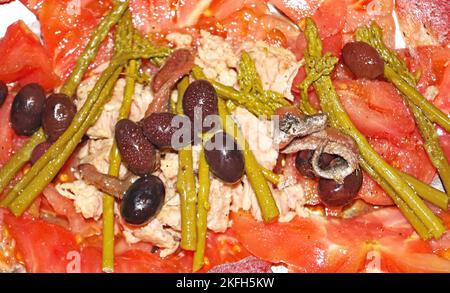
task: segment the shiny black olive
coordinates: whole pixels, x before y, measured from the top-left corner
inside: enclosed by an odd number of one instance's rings
[[[218,115],[218,99],[216,91],[211,83],[205,80],[197,80],[190,84],[185,93],[183,97],[183,108],[184,114],[188,116],[192,122],[201,123],[202,127],[201,128],[202,132],[206,132],[212,129],[213,125],[204,126],[203,123],[206,117],[213,115]]]
[[[316,179],[317,177],[313,169],[311,162],[314,152],[313,150],[301,150],[303,151],[299,151],[296,157],[295,164],[296,168],[302,176],[312,179]],[[335,157],[331,155],[326,153],[322,153],[319,160],[319,167],[322,168],[326,168],[330,163],[333,159]]]
[[[8,88],[6,84],[2,81],[0,81],[0,107],[2,106],[5,100],[8,95]]]
[[[218,132],[210,140],[205,143],[205,157],[210,167],[212,173],[221,180],[227,183],[234,183],[240,180],[244,173],[244,157],[235,140],[227,134],[223,132]]]
[[[47,135],[49,141],[53,142],[57,140],[65,131],[71,123],[77,111],[76,106],[68,96],[63,94],[51,94],[47,99],[45,103],[44,110],[42,116],[42,125],[44,130]]]
[[[361,187],[363,182],[363,177],[362,172],[359,168],[351,174],[345,178],[343,183],[339,183],[333,180],[321,178],[318,185],[318,191],[320,200],[326,205],[331,207],[335,207],[344,206],[352,202],[357,195]]]
[[[32,83],[21,88],[14,98],[12,105],[10,116],[10,121],[12,127],[18,135],[23,135],[30,136],[40,128],[41,124],[41,117],[44,107],[46,97],[43,89],[39,84]]]
[[[380,76],[384,73],[384,63],[382,59],[376,50],[371,46],[366,43],[362,42],[350,42],[345,45],[342,52],[344,64],[354,73],[357,78],[375,79]]]
[[[122,199],[120,210],[121,215],[125,222],[132,225],[143,225],[155,218],[160,211],[165,201],[165,188],[163,182],[158,177],[151,175],[143,177],[134,182],[129,188]]]
[[[127,119],[123,119],[116,124],[115,131],[115,137],[120,154],[124,163],[131,172],[137,175],[143,176],[154,171],[157,166],[157,160],[156,151],[154,147],[146,138],[141,128],[135,123]]]
[[[52,143],[48,141],[42,143],[37,145],[33,150],[30,158],[30,162],[32,165],[36,163],[43,154],[51,147]]]
[[[178,138],[176,136],[173,143],[177,145],[172,145],[172,139],[174,134],[181,128],[183,124],[176,123],[172,127],[172,123],[176,118],[180,121],[189,122],[189,119],[185,116],[178,116],[171,113],[165,112],[158,113],[153,113],[149,116],[140,121],[139,124],[143,130],[144,134],[151,143],[160,148],[172,148],[177,149],[181,146],[191,143],[193,136],[189,127],[187,133]],[[189,125],[190,128],[190,122]]]

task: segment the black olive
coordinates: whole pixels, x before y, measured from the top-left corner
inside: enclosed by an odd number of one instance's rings
[[[44,130],[47,135],[49,141],[53,142],[57,140],[65,131],[71,123],[77,111],[76,106],[68,96],[63,94],[51,94],[47,99],[45,103],[44,110],[42,116],[42,125]]]
[[[8,95],[8,88],[6,84],[2,81],[0,81],[0,107],[2,106],[5,101],[5,100]]]
[[[33,150],[30,158],[30,162],[32,165],[36,163],[43,154],[51,147],[52,143],[48,141],[42,143],[37,145]]]
[[[240,180],[244,173],[244,157],[235,140],[227,134],[223,132],[218,132],[210,140],[205,143],[205,157],[210,167],[212,173],[217,177],[227,183],[234,183]]]
[[[183,124],[178,125],[178,123],[174,124],[176,126],[172,126],[172,123],[176,117],[183,123],[190,121],[186,116],[178,116],[171,113],[165,112],[161,112],[159,113],[153,113],[149,116],[140,121],[139,124],[142,127],[144,134],[151,143],[160,148],[170,148],[179,149],[179,147],[191,143],[193,137],[190,128],[188,128],[188,133],[183,133],[182,137],[173,139],[177,139],[173,142],[179,145],[172,145],[172,139],[174,134],[179,130],[180,130]]]
[[[32,83],[21,88],[14,98],[12,105],[10,116],[10,121],[12,127],[18,135],[23,135],[30,136],[40,128],[41,124],[41,117],[44,107],[46,97],[43,89],[39,84]]]
[[[342,52],[344,64],[354,73],[357,78],[375,79],[380,76],[384,73],[384,63],[382,59],[376,50],[371,46],[366,43],[362,42],[350,42],[345,45]]]
[[[299,173],[305,177],[312,179],[316,179],[317,177],[313,169],[311,162],[314,152],[313,150],[301,150],[303,151],[299,151],[296,157],[295,164],[296,168],[299,172]],[[323,168],[327,167],[334,158],[334,156],[326,153],[322,153],[319,160],[319,168]]]
[[[151,175],[149,176],[143,177],[134,182],[129,188],[122,199],[120,210],[121,215],[125,222],[132,225],[143,225],[155,218],[160,211],[165,201],[165,188],[163,182],[156,176]]]
[[[192,123],[201,123],[202,127],[201,128],[202,132],[206,132],[212,129],[214,127],[212,125],[204,126],[203,123],[206,117],[213,115],[218,115],[218,99],[216,91],[211,83],[205,80],[197,80],[190,84],[185,93],[183,97],[183,108],[184,114],[188,116]],[[195,113],[197,109],[199,112]]]
[[[115,137],[121,157],[124,163],[131,172],[137,175],[143,176],[152,172],[153,172],[157,165],[156,151],[154,147],[146,138],[141,128],[135,123],[127,119],[123,119],[116,124],[115,131]]]
[[[363,177],[362,172],[359,168],[351,174],[345,178],[343,183],[339,183],[333,180],[321,178],[319,181],[318,188],[319,197],[324,204],[331,207],[335,207],[344,206],[352,202],[352,201],[357,195],[361,187],[363,182]]]

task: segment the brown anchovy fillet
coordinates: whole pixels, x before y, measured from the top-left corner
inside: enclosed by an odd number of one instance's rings
[[[283,107],[278,109],[277,109],[276,113],[279,117],[279,126],[274,139],[275,143],[282,149],[291,143],[295,138],[299,137],[303,137],[311,134],[325,129],[327,121],[327,114],[321,114],[313,115],[309,116],[301,114],[299,110],[295,107]]]
[[[78,166],[82,179],[89,184],[94,186],[101,191],[111,195],[119,199],[121,199],[133,182],[132,182],[131,178],[129,178],[122,180],[116,177],[101,173],[94,166],[90,164],[82,164]]]
[[[349,137],[332,128],[327,128],[327,129],[317,132],[305,137],[293,140],[292,143],[282,150],[282,153],[289,154],[295,153],[302,150],[314,150],[313,159],[312,157],[311,163],[314,171],[319,177],[334,180],[341,183],[346,177],[354,172],[359,166],[360,156],[354,141]],[[331,165],[326,168],[321,168],[319,162],[320,157],[322,153],[332,154],[338,156]]]
[[[147,116],[155,112],[162,112],[167,110],[169,100],[171,91],[178,81],[180,79],[191,71],[194,65],[195,55],[194,51],[189,49],[180,49],[173,52],[166,62],[154,77],[151,85],[154,95],[154,97],[146,112],[146,116]]]

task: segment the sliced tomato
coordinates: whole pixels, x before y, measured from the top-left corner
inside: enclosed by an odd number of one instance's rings
[[[79,56],[89,40],[92,32],[100,21],[110,8],[110,0],[103,0],[99,1],[93,0],[80,1],[64,0],[46,0],[39,11],[38,16],[41,26],[41,31],[45,46],[52,59],[53,65],[58,76],[67,77],[70,73],[75,63],[76,58]],[[111,34],[102,45],[95,60],[90,67],[92,69],[109,60],[112,54],[113,48],[113,40]]]
[[[178,2],[177,0],[130,0],[130,9],[132,13],[135,27],[145,34],[167,32],[175,28]],[[186,2],[190,3],[193,1],[188,1]]]
[[[16,241],[16,247],[20,260],[21,258],[24,262],[28,272],[67,272],[71,261],[70,253],[78,253],[78,247],[74,235],[67,230],[57,225],[51,224],[41,220],[31,218],[27,216],[20,217],[16,217],[6,212],[4,214],[4,220],[7,226],[8,230]]]
[[[198,21],[203,12],[209,7],[213,0],[198,0],[194,1],[181,1],[178,6],[177,11],[177,27],[182,28],[195,25]]]
[[[34,82],[38,83],[48,90],[59,84],[59,78],[54,74],[52,64],[47,53],[36,35],[27,27],[23,21],[18,21],[8,27],[6,34],[0,41],[0,54],[2,57],[2,61],[0,65],[0,79],[6,83],[19,81],[18,82],[23,85]]]
[[[291,19],[293,22],[298,23],[305,17],[313,15],[319,7],[322,1],[320,0],[270,0],[270,4],[271,3]]]
[[[440,144],[442,148],[443,149],[446,156],[447,160],[450,160],[450,135],[449,133],[445,133],[445,134],[440,136]]]
[[[347,8],[345,4],[345,1],[325,0],[320,6],[317,10],[312,17],[316,24],[321,38],[326,38],[334,35],[341,32],[343,30],[345,23],[345,19],[344,15],[346,15]]]
[[[411,71],[416,72],[420,72],[420,79],[418,85],[418,89],[424,94],[429,86],[437,86],[438,92],[436,97],[431,96],[427,98],[432,99],[434,104],[447,114],[450,114],[450,68],[448,65],[448,61],[450,58],[450,48],[437,46],[425,46],[421,47],[413,48],[407,51],[399,52],[407,59]]]
[[[442,82],[440,83],[438,96],[433,100],[433,103],[442,111],[448,115],[450,115],[450,67],[446,67]]]
[[[415,129],[415,123],[408,110],[402,98],[393,86],[386,82],[360,80],[356,81],[339,81],[335,82],[336,89],[347,112],[352,120],[361,132],[369,137],[376,138],[384,138],[396,141],[400,140],[404,137],[412,134]]]
[[[292,271],[309,272],[359,272],[370,268],[390,272],[450,272],[450,261],[433,253],[433,249],[429,242],[410,237],[413,230],[406,220],[396,208],[385,208],[351,219],[323,218],[297,218],[288,223],[265,224],[254,220],[252,216],[246,213],[233,214],[233,224],[232,229],[241,243],[255,256],[273,263],[285,263]]]
[[[9,119],[10,115],[10,111],[12,103],[14,97],[13,95],[9,95],[0,109],[0,137],[3,137],[0,141],[0,166],[3,166],[9,159],[13,150],[13,141],[15,134],[12,128],[11,128]]]
[[[19,1],[23,4],[30,10],[35,14],[37,15],[45,0],[21,0]]]
[[[125,253],[116,257],[115,272],[122,273],[175,273],[179,271],[175,263],[169,260],[162,259],[156,254],[151,253],[137,250],[125,252]]]
[[[411,48],[404,54],[409,63],[410,70],[414,72],[420,72],[420,78],[418,86],[420,90],[425,90],[427,86],[434,85],[438,85],[442,83],[444,79],[444,75],[450,58],[450,48],[435,46],[423,46],[421,47]]]
[[[343,0],[347,6],[346,24],[343,32],[353,32],[359,27],[368,25],[372,20],[376,20],[377,17],[387,16],[392,14],[394,6],[393,0]]]
[[[355,233],[352,246],[344,236],[336,242],[329,238],[325,223],[321,223],[322,220],[317,218],[297,218],[288,223],[275,223],[266,225],[265,223],[255,221],[251,215],[245,213],[233,214],[233,224],[232,229],[236,234],[239,240],[253,255],[267,261],[274,263],[284,263],[290,266],[292,270],[307,272],[333,272],[340,271],[341,265],[357,271],[362,267],[364,258],[357,257],[353,258],[348,256],[359,255],[364,257],[364,253],[358,253],[355,251],[364,249],[361,242],[358,238],[360,234]],[[350,227],[346,226],[341,229],[347,229]]]

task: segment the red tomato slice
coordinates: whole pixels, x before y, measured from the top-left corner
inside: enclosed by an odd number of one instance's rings
[[[430,243],[416,238],[409,238],[413,230],[397,208],[386,208],[348,220],[333,218],[297,218],[288,223],[265,224],[254,220],[251,215],[244,213],[233,214],[233,224],[232,229],[237,236],[239,241],[255,256],[274,263],[284,262],[291,270],[303,272],[359,272],[367,267],[385,271],[404,272],[450,272],[450,261],[435,254]]]
[[[240,213],[232,215],[233,221],[232,229],[236,234],[239,240],[253,255],[267,261],[274,263],[284,263],[295,268],[293,270],[307,272],[336,272],[343,266],[357,270],[363,265],[363,259],[357,258],[349,258],[350,255],[364,255],[356,252],[357,251],[363,249],[362,243],[358,238],[356,233],[351,246],[348,238],[330,239],[325,225],[320,219],[312,218],[297,218],[288,223],[275,223],[267,225],[261,222],[256,222],[251,215],[244,213]],[[350,228],[346,225],[343,229]]]
[[[13,95],[9,95],[0,109],[0,137],[2,138],[0,141],[0,166],[3,166],[9,159],[13,150],[13,141],[15,134],[12,128],[11,128],[9,119],[10,115],[10,111],[11,107],[14,97]]]
[[[341,32],[343,30],[345,23],[345,17],[343,17],[346,13],[347,9],[345,3],[345,1],[325,0],[320,6],[317,10],[312,17],[316,24],[321,38],[326,38]]]
[[[345,24],[344,32],[354,32],[358,27],[367,25],[378,17],[386,16],[392,14],[394,6],[393,0],[342,0],[346,3],[347,7],[346,26]]]
[[[6,212],[4,214],[4,220],[8,229],[12,236],[16,241],[16,247],[17,251],[24,262],[28,271],[33,272],[66,272],[70,263],[70,253],[77,253],[78,249],[74,235],[65,229],[57,225],[50,224],[42,220],[35,220],[27,216],[18,218]]]
[[[322,1],[320,0],[270,0],[270,4],[271,3],[291,19],[293,22],[298,23],[305,17],[313,15],[320,5]]]
[[[221,21],[229,17],[229,16],[243,8],[245,6],[250,6],[258,4],[264,4],[268,2],[268,0],[213,0],[210,7],[210,13],[219,21]]]
[[[447,160],[450,160],[450,135],[449,133],[445,133],[445,134],[440,136],[440,144],[442,148],[443,149],[446,156]]]
[[[448,61],[450,58],[450,48],[437,46],[426,46],[409,49],[408,52],[401,52],[409,62],[410,71],[422,73],[418,84],[418,88],[422,93],[426,92],[428,86],[436,86],[439,91],[437,97],[434,98],[433,103],[447,114],[450,114],[450,68],[448,65]]]
[[[450,67],[447,67],[444,74],[443,79],[439,87],[439,92],[438,96],[434,99],[433,103],[441,110],[448,115],[450,115]]]
[[[21,0],[19,1],[23,4],[30,10],[35,14],[37,15],[45,0]]]
[[[91,33],[110,8],[110,0],[103,0],[99,1],[91,0],[82,1],[62,0],[44,0],[41,10],[39,9],[38,16],[41,26],[41,31],[45,46],[51,56],[55,71],[59,76],[66,77],[69,75],[75,63],[76,58],[80,55],[90,38]],[[110,59],[113,49],[113,40],[111,35],[102,45],[93,64],[89,68],[94,68]]]
[[[352,120],[361,132],[369,137],[376,138],[386,138],[394,141],[398,141],[411,134],[415,129],[415,123],[408,110],[402,98],[391,84],[384,82],[359,80],[357,81],[339,81],[335,83],[336,89],[347,112]]]
[[[0,54],[2,57],[2,61],[0,65],[0,79],[7,83],[17,81],[23,85],[34,82],[38,83],[48,90],[54,87],[59,83],[58,77],[54,74],[51,62],[48,56],[36,35],[35,36],[21,20],[8,27],[6,34],[0,41]]]
[[[177,13],[177,27],[182,28],[195,25],[203,13],[210,5],[213,0],[198,0],[194,1],[181,1],[178,6]]]
[[[144,34],[167,32],[175,28],[178,2],[177,0],[130,0],[130,10],[132,11],[134,26]],[[188,1],[186,2],[190,3],[193,1]]]

